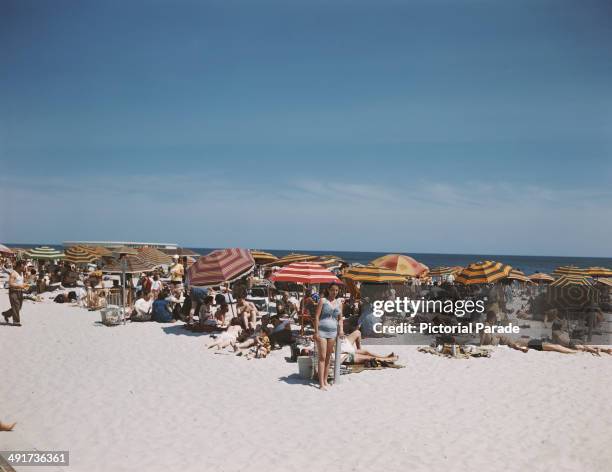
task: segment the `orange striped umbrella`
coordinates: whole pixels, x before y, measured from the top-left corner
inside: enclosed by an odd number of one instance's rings
[[[415,277],[419,277],[430,269],[428,267],[409,256],[401,254],[387,254],[389,255],[382,256],[372,261],[371,264],[378,267],[383,267],[405,276]]]
[[[585,271],[588,276],[595,277],[612,277],[612,269],[610,269],[602,267],[590,267]]]
[[[459,273],[455,281],[466,285],[475,284],[493,283],[505,278],[510,274],[512,267],[499,262],[491,261],[486,261],[482,262],[479,262],[468,265],[461,273]]]
[[[532,274],[527,277],[534,282],[543,282],[550,283],[555,281],[554,277],[545,273],[535,272],[537,273]]]

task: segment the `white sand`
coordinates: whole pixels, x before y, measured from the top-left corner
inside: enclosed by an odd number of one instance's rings
[[[238,471],[322,470],[419,471],[495,470],[514,471],[600,471],[612,469],[612,357],[532,352],[525,354],[499,347],[490,359],[453,360],[417,353],[415,346],[394,346],[406,368],[399,370],[369,371],[342,377],[343,383],[324,393],[307,385],[297,377],[297,365],[285,362],[289,350],[275,351],[267,360],[248,360],[230,355],[216,355],[204,348],[209,336],[189,334],[178,326],[153,323],[130,324],[111,328],[98,325],[99,313],[52,303],[25,302],[22,314],[23,328],[0,326],[0,345],[3,358],[0,387],[0,420],[19,422],[14,433],[0,433],[0,448],[26,448],[70,450],[71,460],[69,471]],[[0,289],[0,310],[8,307],[6,291]]]

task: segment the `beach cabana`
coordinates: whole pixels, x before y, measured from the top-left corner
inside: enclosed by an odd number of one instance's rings
[[[216,250],[204,256],[202,256],[188,269],[187,274],[188,279],[191,286],[205,287],[218,286],[224,283],[230,283],[242,277],[253,270],[255,262],[248,249],[232,248],[226,249]]]
[[[554,282],[555,278],[550,275],[545,273],[536,272],[536,273],[529,275],[528,277],[531,281],[539,283],[550,283]]]
[[[470,264],[457,275],[455,282],[466,285],[477,284],[486,284],[496,282],[506,278],[510,273],[512,267],[503,263],[494,261],[485,261]]]
[[[65,250],[65,260],[75,264],[88,264],[93,262],[97,260],[101,257],[89,248],[81,246],[71,246]]]
[[[253,258],[257,264],[264,264],[273,262],[277,260],[279,258],[270,253],[264,251],[258,250],[250,250],[250,252]]]
[[[368,283],[404,283],[408,277],[383,267],[379,267],[371,265],[366,266],[354,266],[346,269],[342,275],[342,278],[355,282]]]
[[[138,254],[141,258],[150,263],[156,266],[164,265],[168,266],[172,264],[173,260],[172,256],[165,253],[156,248],[152,247],[142,247],[138,249]]]
[[[411,277],[420,277],[430,270],[428,267],[409,256],[401,254],[389,254],[375,259],[370,264],[372,265],[389,269],[400,274]]]
[[[62,252],[47,246],[41,246],[30,250],[26,251],[26,255],[32,259],[45,260],[50,260],[61,259],[64,257],[64,253]]]
[[[591,267],[585,270],[586,275],[590,276],[591,277],[612,277],[612,269],[610,269],[602,267]]]

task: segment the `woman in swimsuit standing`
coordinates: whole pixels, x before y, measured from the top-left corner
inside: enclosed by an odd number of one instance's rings
[[[326,296],[321,299],[318,304],[315,315],[314,327],[315,331],[314,337],[318,352],[318,372],[320,388],[325,391],[329,385],[327,382],[327,375],[329,371],[331,360],[331,356],[334,350],[335,342],[338,334],[343,335],[342,299],[338,299],[339,287],[337,284],[331,284],[326,291]],[[338,325],[340,328],[340,333],[338,333]]]

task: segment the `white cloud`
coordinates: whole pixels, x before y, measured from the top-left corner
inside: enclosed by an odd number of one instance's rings
[[[341,177],[327,176],[320,179],[300,179],[284,183],[238,183],[219,175],[176,175],[158,176],[136,175],[107,179],[102,177],[11,180],[0,177],[0,242],[59,242],[70,239],[119,239],[173,241],[194,246],[239,246],[275,248],[370,250],[403,250],[415,252],[450,252],[582,255],[611,255],[609,237],[612,232],[612,194],[604,190],[580,189],[559,189],[503,183],[417,181],[394,186],[378,182],[344,182]]]

